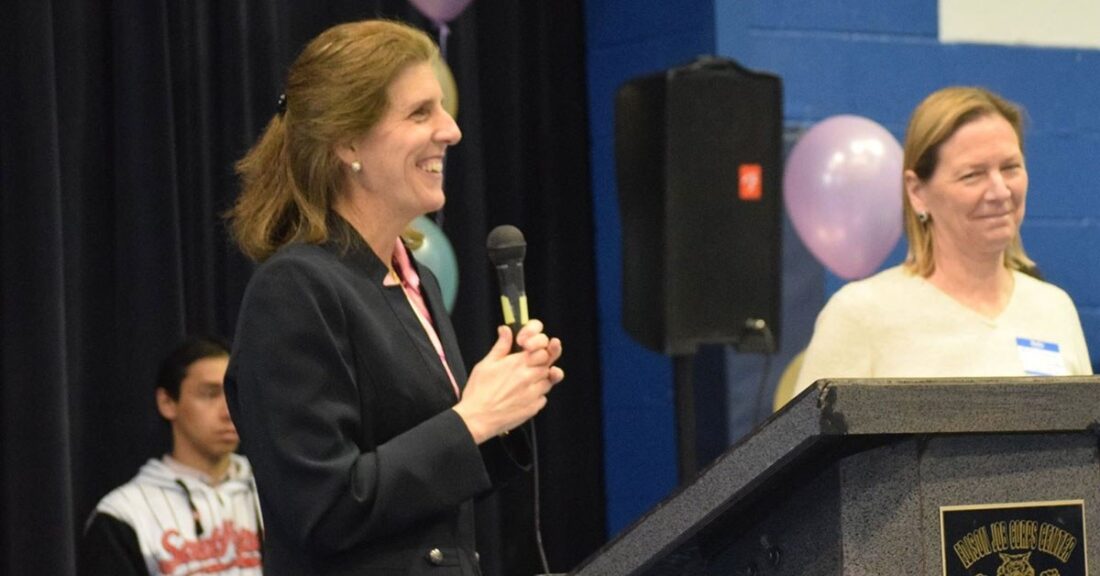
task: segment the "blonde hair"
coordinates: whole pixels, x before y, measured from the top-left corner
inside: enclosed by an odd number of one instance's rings
[[[909,120],[904,148],[903,171],[912,170],[922,182],[929,181],[938,166],[940,147],[964,125],[990,115],[999,115],[1009,122],[1016,134],[1022,151],[1023,147],[1023,112],[1019,106],[986,89],[977,87],[947,87],[932,93],[917,106]],[[933,253],[932,233],[927,224],[920,222],[903,185],[903,216],[909,247],[904,267],[911,273],[925,277],[930,276],[935,268]],[[1005,266],[1011,269],[1032,273],[1035,267],[1024,251],[1018,232],[1005,252]]]
[[[290,67],[286,82],[285,107],[271,119],[255,146],[235,165],[243,188],[233,208],[227,214],[232,235],[244,254],[255,261],[263,261],[281,247],[292,242],[323,243],[329,239],[328,215],[343,174],[334,146],[371,130],[387,110],[389,85],[406,67],[438,58],[438,48],[424,32],[401,23],[381,19],[334,25],[311,41]]]

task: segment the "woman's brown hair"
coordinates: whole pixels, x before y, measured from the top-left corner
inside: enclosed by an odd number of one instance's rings
[[[342,177],[340,162],[334,152],[335,145],[370,131],[387,109],[389,84],[408,66],[438,58],[438,48],[425,33],[408,25],[384,20],[371,20],[335,25],[310,41],[290,67],[280,111],[271,119],[256,145],[235,165],[243,187],[234,207],[227,213],[231,232],[243,253],[255,261],[264,261],[280,247],[293,242],[322,243],[329,239],[328,214]]]

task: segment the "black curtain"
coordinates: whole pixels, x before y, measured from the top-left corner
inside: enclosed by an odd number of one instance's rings
[[[384,16],[435,29],[404,0],[99,0],[17,0],[4,7],[0,29],[0,338],[0,573],[74,575],[76,540],[96,500],[134,474],[142,462],[169,449],[169,434],[153,407],[153,376],[159,358],[187,332],[232,335],[239,301],[252,267],[229,242],[220,216],[238,194],[232,165],[249,147],[272,114],[286,67],[307,40],[336,22]],[[496,224],[517,224],[528,236],[527,283],[533,314],[564,340],[566,379],[538,420],[541,473],[542,530],[552,570],[567,571],[596,549],[605,539],[592,216],[588,166],[582,0],[527,2],[476,0],[452,25],[447,57],[458,83],[463,142],[448,159],[448,205],[438,217],[459,256],[460,289],[453,316],[468,365],[487,351],[499,313],[494,279],[484,252],[484,236]],[[532,479],[527,477],[481,502],[479,534],[484,567],[489,575],[540,573],[534,541]]]

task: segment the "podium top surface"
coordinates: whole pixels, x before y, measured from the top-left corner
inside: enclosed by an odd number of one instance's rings
[[[1074,377],[879,379],[824,379],[816,382],[707,467],[692,481],[677,490],[582,564],[570,574],[604,576],[642,574],[660,559],[677,554],[694,536],[736,504],[748,498],[782,470],[808,458],[821,448],[848,439],[901,435],[1100,432],[1100,376]]]

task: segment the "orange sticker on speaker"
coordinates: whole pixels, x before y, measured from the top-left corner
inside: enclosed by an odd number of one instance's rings
[[[739,167],[739,179],[738,196],[740,200],[747,201],[759,201],[762,197],[762,166],[759,164],[741,164]]]

